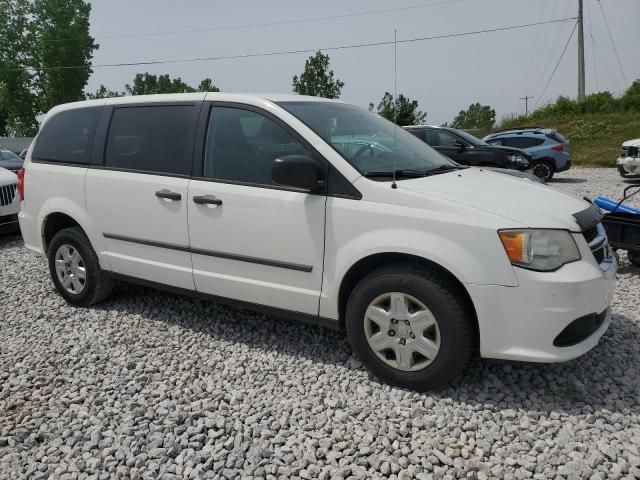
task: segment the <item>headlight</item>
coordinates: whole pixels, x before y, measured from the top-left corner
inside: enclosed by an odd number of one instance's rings
[[[537,271],[553,271],[568,263],[579,260],[581,257],[577,246],[570,232],[565,230],[543,230],[523,229],[521,230],[502,230],[498,232],[503,245],[510,260],[513,265]]]

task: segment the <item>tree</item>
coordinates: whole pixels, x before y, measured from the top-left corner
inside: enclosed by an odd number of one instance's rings
[[[200,92],[216,92],[221,91],[213,83],[210,78],[206,78],[201,81],[197,89],[187,84],[179,77],[173,79],[167,74],[158,76],[147,73],[137,73],[133,81],[133,85],[125,85],[126,92],[130,95],[161,94],[162,93],[186,93],[199,91]]]
[[[330,59],[328,55],[324,55],[320,50],[315,55],[308,58],[305,64],[304,70],[300,76],[294,75],[292,84],[294,92],[303,95],[317,96],[332,99],[340,97],[341,91],[345,83],[338,79],[334,79],[334,74],[333,70],[329,70]]]
[[[428,113],[418,110],[418,101],[410,99],[401,94],[398,97],[395,101],[393,95],[386,91],[377,108],[377,113],[383,117],[402,126],[420,124],[425,122]],[[375,105],[371,102],[368,109],[373,111]]]
[[[0,0],[0,135],[32,136],[37,132],[38,125],[36,119],[37,111],[33,77],[28,68],[33,62],[33,39],[30,20],[31,6],[27,0]]]
[[[496,113],[494,109],[487,105],[484,106],[477,102],[476,104],[471,104],[466,111],[461,110],[451,123],[451,127],[461,129],[485,128],[487,129],[492,127],[495,122]]]
[[[219,92],[220,90],[219,88],[215,86],[210,78],[204,78],[200,83],[197,89],[200,92]]]
[[[57,104],[80,100],[84,99],[84,88],[91,73],[91,59],[98,46],[89,32],[90,3],[82,0],[35,0],[33,4],[33,15],[32,29],[34,35],[35,79],[37,86],[40,111],[45,112]]]
[[[86,93],[86,97],[88,100],[97,99],[109,98],[125,96],[125,92],[118,92],[110,90],[108,88],[101,84],[97,91],[94,93]]]

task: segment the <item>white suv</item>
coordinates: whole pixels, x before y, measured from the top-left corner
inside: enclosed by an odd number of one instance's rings
[[[106,298],[114,280],[132,281],[346,330],[353,349],[373,373],[390,383],[420,390],[441,385],[459,375],[476,350],[484,357],[553,363],[574,358],[593,348],[610,324],[616,268],[596,207],[528,180],[455,164],[409,133],[365,109],[336,101],[298,96],[201,93],[117,98],[63,105],[50,110],[26,158],[20,224],[27,248],[47,256],[55,288],[69,303],[86,306]]]
[[[15,232],[19,230],[18,219],[18,213],[20,209],[20,201],[17,192],[17,179],[16,174],[4,168],[0,168],[0,235]]]

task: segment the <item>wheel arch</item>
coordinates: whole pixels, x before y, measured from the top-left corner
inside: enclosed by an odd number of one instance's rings
[[[465,307],[473,321],[475,347],[479,346],[479,324],[476,309],[469,293],[462,282],[451,272],[440,264],[420,256],[404,253],[384,252],[369,255],[360,259],[349,268],[341,281],[338,293],[338,307],[340,328],[345,329],[345,314],[348,299],[358,282],[371,272],[383,266],[398,264],[409,264],[437,272],[452,283],[465,302]]]
[[[81,228],[88,238],[98,257],[102,269],[109,270],[108,259],[100,253],[105,251],[104,239],[92,220],[82,208],[77,204],[66,199],[51,199],[41,209],[38,218],[40,227],[39,234],[43,253],[47,256],[47,251],[51,240],[56,233],[64,228],[75,227]]]

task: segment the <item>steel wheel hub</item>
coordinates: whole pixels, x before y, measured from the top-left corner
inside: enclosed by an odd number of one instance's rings
[[[57,250],[55,256],[55,268],[58,279],[63,288],[69,293],[76,295],[82,292],[86,283],[86,270],[84,262],[78,250],[72,246],[67,244],[63,244]]]
[[[440,333],[437,321],[429,309],[415,297],[401,292],[391,292],[381,295],[372,301],[365,312],[364,321],[364,331],[369,345],[379,358],[388,365],[399,370],[408,371],[416,371],[428,367],[436,358],[440,348]]]

